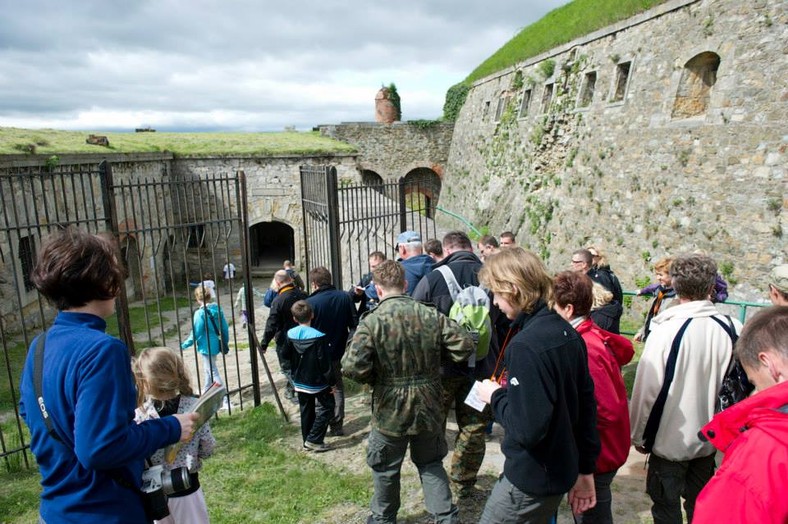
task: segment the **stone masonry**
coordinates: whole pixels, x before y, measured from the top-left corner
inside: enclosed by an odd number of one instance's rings
[[[554,271],[567,268],[572,250],[592,243],[603,246],[627,290],[651,274],[650,264],[661,256],[701,249],[713,254],[725,275],[743,297],[762,297],[767,273],[775,265],[788,262],[784,230],[788,216],[786,161],[788,106],[785,72],[788,68],[788,13],[782,0],[672,0],[645,13],[576,40],[474,83],[455,127],[440,204],[463,212],[478,226],[487,226],[492,234],[512,229],[521,244],[540,254]]]

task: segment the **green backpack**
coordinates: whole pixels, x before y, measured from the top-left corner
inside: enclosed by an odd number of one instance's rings
[[[467,330],[473,339],[476,350],[475,359],[470,359],[469,365],[474,368],[475,362],[485,358],[489,351],[492,335],[492,325],[490,317],[490,300],[486,291],[480,286],[469,286],[461,289],[450,267],[444,266],[436,268],[442,275],[446,283],[452,299],[452,305],[449,312],[448,317],[455,321]]]

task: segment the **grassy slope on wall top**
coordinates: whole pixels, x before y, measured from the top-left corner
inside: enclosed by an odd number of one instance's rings
[[[558,46],[649,9],[667,0],[575,0],[552,11],[535,23],[525,28],[475,69],[464,81],[468,84]]]
[[[454,120],[458,114],[469,88],[473,82],[492,74],[496,73],[551,49],[647,10],[668,0],[575,0],[550,12],[538,21],[522,29],[519,33],[470,73],[466,79],[448,90],[444,110],[444,119]]]
[[[170,152],[177,156],[218,156],[257,155],[269,156],[278,155],[300,155],[355,152],[353,146],[322,136],[317,132],[224,133],[170,133],[154,132],[132,133],[94,133],[108,137],[109,147],[87,144],[88,131],[65,131],[46,129],[37,130],[0,127],[0,154],[47,154],[92,153],[96,154]]]

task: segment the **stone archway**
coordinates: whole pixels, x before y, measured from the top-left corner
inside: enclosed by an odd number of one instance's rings
[[[367,169],[363,169],[361,174],[362,178],[362,184],[366,186],[378,186],[384,183],[383,179],[380,174],[372,170]]]
[[[716,81],[721,60],[719,55],[713,52],[707,51],[698,54],[686,62],[681,77],[675,99],[671,116],[675,119],[688,118],[705,115],[710,101],[710,92]]]
[[[260,222],[251,226],[249,232],[251,267],[252,275],[269,275],[282,267],[283,261],[288,259],[295,261],[294,229],[286,223],[275,221],[270,222]]]
[[[424,215],[429,218],[434,218],[435,214],[435,208],[438,203],[441,187],[441,180],[437,173],[432,169],[424,167],[418,167],[408,172],[405,177],[405,189],[407,201],[412,203],[409,207],[419,206],[418,208],[424,210]],[[413,200],[418,198],[418,202]]]

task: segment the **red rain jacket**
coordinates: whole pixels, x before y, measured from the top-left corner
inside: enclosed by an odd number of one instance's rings
[[[601,443],[601,451],[597,459],[595,472],[599,474],[614,471],[624,464],[627,459],[630,448],[630,423],[627,400],[627,395],[621,371],[621,367],[631,361],[634,354],[633,345],[628,338],[605,331],[598,326],[588,317],[576,329],[586,343],[588,358],[589,371],[594,383],[594,393],[597,404],[597,426]]]
[[[694,513],[693,524],[729,522],[756,522],[760,524],[783,524],[788,522],[788,382],[783,382],[760,392],[716,415],[701,431],[701,435],[726,455],[720,468],[698,496]]]

